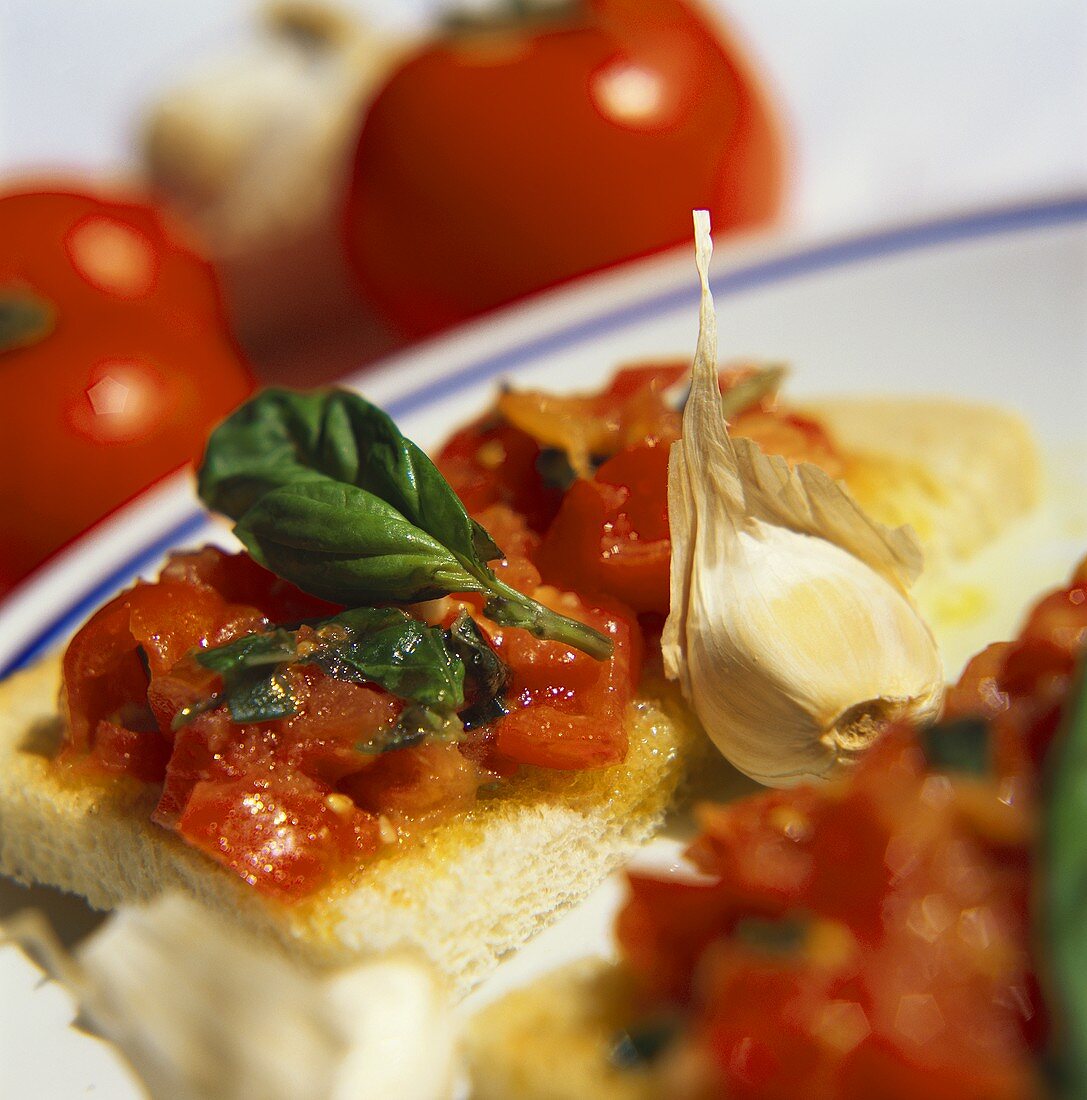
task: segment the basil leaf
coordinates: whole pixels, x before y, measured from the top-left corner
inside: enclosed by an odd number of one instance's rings
[[[424,452],[402,434],[389,416],[375,406],[345,391],[334,391],[328,395],[322,439],[321,468],[329,477],[359,486],[393,505],[408,521],[437,538],[456,555],[485,562],[502,556],[502,552],[482,527],[470,519],[455,492]]]
[[[463,705],[465,669],[458,656],[447,649],[442,630],[422,623],[393,608],[362,608],[337,615],[318,630],[316,647],[302,659],[317,665],[334,678],[347,681],[376,683],[398,697],[438,710],[455,711]]]
[[[422,742],[429,736],[441,734],[447,729],[448,717],[431,708],[417,704],[409,704],[402,712],[397,722],[393,726],[381,731],[368,741],[357,743],[356,750],[368,754],[381,754],[386,752],[409,747]]]
[[[199,492],[209,507],[235,518],[237,535],[258,562],[307,591],[338,603],[412,602],[454,592],[477,591],[489,594],[488,613],[502,624],[522,626],[541,638],[556,639],[602,659],[611,653],[612,640],[584,625],[555,613],[499,581],[486,563],[502,554],[484,530],[470,518],[451,487],[419,448],[402,435],[387,415],[357,395],[337,390],[303,394],[273,388],[248,401],[212,434],[199,475]]]
[[[207,506],[236,520],[266,493],[299,480],[320,475],[315,463],[320,444],[323,398],[321,394],[294,393],[278,389],[269,389],[241,406],[211,434],[198,475],[198,491]]]
[[[353,605],[430,599],[456,591],[480,591],[483,587],[442,544],[405,520],[399,512],[379,498],[353,486],[329,480],[314,480],[283,486],[264,495],[243,514],[234,531],[256,561],[278,575],[329,601]]]
[[[466,675],[468,705],[458,713],[465,730],[469,731],[494,721],[508,713],[505,700],[510,678],[509,670],[482,634],[471,616],[463,611],[448,629],[448,645],[463,663]]]
[[[303,393],[271,388],[242,406],[212,434],[199,475],[199,493],[208,506],[237,520],[265,494],[284,486],[321,477],[360,488],[390,505],[412,524],[438,539],[454,553],[491,560],[502,554],[486,532],[468,516],[455,493],[423,451],[401,434],[387,414],[355,394],[339,390]]]
[[[1053,1020],[1052,1078],[1057,1094],[1070,1100],[1087,1096],[1087,845],[1083,842],[1087,829],[1087,657],[1083,658],[1064,708],[1062,722],[1046,763],[1047,793],[1042,846],[1044,873],[1042,925],[1048,950],[1049,999]]]
[[[222,646],[195,652],[195,659],[202,665],[220,675],[224,688],[215,703],[225,700],[233,721],[240,724],[270,721],[294,715],[297,707],[281,668],[297,654],[293,632],[281,629],[263,633],[248,635]],[[204,708],[190,709],[184,717],[192,718]]]
[[[464,664],[446,645],[443,630],[423,624],[394,608],[359,608],[313,624],[314,635],[300,648],[298,631],[282,629],[247,636],[213,649],[196,651],[195,660],[221,676],[224,690],[211,701],[189,710],[185,719],[225,701],[235,722],[248,723],[276,720],[297,713],[297,702],[291,696],[283,669],[292,664],[315,664],[332,677],[353,683],[372,683],[413,704],[450,715],[464,704]]]

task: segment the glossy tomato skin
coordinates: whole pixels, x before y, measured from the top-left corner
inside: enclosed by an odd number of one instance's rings
[[[717,232],[768,220],[779,207],[782,189],[782,144],[765,97],[736,44],[683,0],[590,0],[564,22],[533,23],[440,39],[425,46],[396,72],[367,111],[357,151],[344,224],[349,257],[365,294],[405,337],[418,337],[562,280],[688,240],[692,208],[709,208]]]
[[[7,523],[0,545],[0,593],[61,545],[162,475],[199,456],[208,430],[252,390],[252,377],[229,334],[213,270],[158,209],[139,199],[44,190],[0,196],[0,233],[6,243],[0,261],[0,301],[14,296],[42,303],[52,316],[50,329],[22,346],[0,347],[0,407],[4,408],[0,448],[0,507]]]
[[[604,463],[591,480],[579,480],[571,486],[540,550],[540,567],[549,581],[581,591],[610,593],[640,613],[651,612],[667,615],[669,604],[670,543],[667,516],[667,488],[668,446],[661,444],[632,447]]]

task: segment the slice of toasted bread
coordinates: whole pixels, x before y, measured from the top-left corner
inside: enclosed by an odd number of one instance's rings
[[[64,777],[51,763],[62,732],[56,713],[60,660],[54,657],[0,686],[0,870],[20,880],[41,882],[84,895],[93,907],[109,908],[178,887],[240,921],[243,926],[320,965],[337,965],[364,954],[410,944],[420,948],[461,992],[480,981],[500,960],[590,891],[658,828],[694,755],[705,749],[674,688],[653,675],[647,677],[629,718],[630,751],[624,764],[579,774],[528,768],[463,816],[443,824],[406,847],[393,847],[346,878],[300,903],[288,905],[268,899],[149,820],[159,791],[126,778],[102,782]]]
[[[392,849],[304,902],[288,906],[268,899],[149,821],[158,791],[126,779],[102,783],[65,779],[50,762],[62,733],[56,707],[60,659],[53,658],[0,686],[0,873],[83,894],[94,907],[106,908],[180,887],[253,931],[318,964],[337,965],[367,952],[411,944],[421,949],[461,992],[476,984],[512,951],[582,898],[659,827],[686,777],[713,755],[674,690],[655,671],[646,676],[630,716],[630,754],[624,765],[577,774],[527,768],[463,816],[439,826],[411,845]],[[965,553],[986,541],[1028,507],[1036,495],[1037,462],[1029,435],[1017,418],[997,410],[945,401],[830,402],[811,408],[829,427],[847,456],[847,481],[864,505],[885,522],[909,522],[935,556]]]
[[[1035,504],[1039,493],[1040,463],[1027,426],[1016,414],[1000,408],[941,398],[883,399],[832,399],[805,405],[804,412],[822,423],[846,457],[845,479],[858,503],[874,518],[892,527],[909,523],[923,544],[930,567],[937,568],[942,560],[969,557]]]
[[[597,959],[585,959],[567,966],[522,989],[516,990],[484,1008],[469,1021],[462,1040],[474,1100],[641,1100],[659,1100],[661,1095],[655,1075],[644,1067],[623,1067],[615,1056],[620,1037],[634,1017],[631,983],[621,968]]]

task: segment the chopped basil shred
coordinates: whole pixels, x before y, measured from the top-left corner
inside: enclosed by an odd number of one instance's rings
[[[964,717],[935,723],[922,731],[921,738],[926,759],[930,767],[936,770],[980,777],[991,774],[991,749],[988,723],[982,717]]]
[[[409,704],[392,727],[379,731],[372,739],[355,745],[358,751],[368,754],[377,754],[418,744],[430,737],[442,737],[448,728],[448,720],[440,712],[420,704]]]
[[[754,917],[747,917],[739,920],[734,929],[734,936],[748,947],[774,955],[789,955],[797,952],[804,946],[810,927],[810,921],[802,916],[773,919]]]
[[[496,720],[509,712],[505,702],[510,680],[509,670],[483,636],[474,620],[463,611],[454,621],[446,634],[447,643],[452,651],[464,663],[467,706],[458,713],[465,729],[469,731]]]
[[[271,388],[252,398],[212,433],[199,474],[199,492],[208,507],[235,519],[235,532],[255,560],[309,593],[349,607],[415,602],[457,592],[479,592],[486,596],[485,614],[500,625],[523,627],[536,637],[561,641],[600,659],[610,656],[612,644],[607,636],[547,608],[502,582],[486,564],[502,553],[482,527],[470,518],[454,491],[427,456],[402,434],[387,414],[357,395],[337,389],[305,394]]]
[[[450,650],[441,629],[421,623],[395,608],[357,608],[327,620],[317,628],[318,640],[305,659],[336,679],[359,683],[376,683],[398,697],[438,710],[456,711],[464,704],[464,666]]]
[[[200,664],[218,674],[223,682],[223,689],[218,699],[227,704],[232,720],[238,723],[269,721],[290,716],[297,710],[282,670],[296,655],[294,633],[285,629],[277,629],[264,633],[248,635],[219,647],[196,651],[195,658]]]
[[[1083,843],[1087,828],[1087,657],[1083,657],[1063,711],[1062,721],[1046,763],[1046,790],[1042,845],[1043,879],[1040,926],[1044,939],[1042,946],[1052,1024],[1052,1042],[1048,1067],[1056,1095],[1066,1100],[1087,1096],[1087,844]]]
[[[626,1029],[618,1035],[610,1051],[609,1060],[617,1069],[634,1070],[653,1064],[680,1034],[682,1029],[681,1021],[677,1015],[667,1015],[643,1021]]]
[[[315,664],[330,677],[348,682],[376,684],[408,703],[395,726],[372,741],[359,744],[360,751],[379,752],[414,744],[429,735],[443,735],[456,715],[459,729],[470,729],[503,715],[508,672],[468,614],[461,614],[448,631],[419,622],[398,608],[357,608],[293,629],[282,627],[246,636],[215,648],[194,651],[195,661],[222,677],[221,692],[179,712],[177,726],[223,703],[236,723],[257,723],[289,717],[298,711],[285,671],[291,665]]]

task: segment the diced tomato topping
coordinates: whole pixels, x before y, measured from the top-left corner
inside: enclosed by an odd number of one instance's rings
[[[297,664],[286,671],[298,712],[289,718],[239,726],[215,699],[220,679],[195,659],[194,653],[279,624],[319,618],[339,610],[276,578],[249,558],[210,548],[172,558],[155,584],[139,583],[99,611],[74,639],[63,662],[70,737],[62,759],[71,767],[125,774],[163,786],[154,818],[269,892],[295,897],[352,859],[379,834],[404,836],[471,805],[483,776],[508,774],[523,765],[562,769],[599,768],[625,759],[627,710],[640,673],[642,637],[635,613],[657,622],[668,611],[669,561],[667,470],[669,444],[679,435],[680,415],[669,389],[682,381],[688,366],[679,361],[639,365],[622,371],[598,394],[570,397],[507,391],[496,411],[453,435],[436,460],[475,518],[487,528],[505,556],[490,564],[506,584],[612,637],[615,654],[601,663],[570,647],[487,621],[481,596],[450,597],[438,613],[447,627],[467,607],[509,670],[506,715],[468,732],[458,744],[425,743],[377,757],[362,748],[396,723],[403,703],[377,688],[333,680],[313,666]],[[812,423],[780,412],[763,402],[737,421],[795,457],[826,459],[832,449]],[[566,495],[540,472],[549,447],[590,476],[575,480]],[[277,808],[274,833],[253,799]],[[231,797],[245,801],[251,812],[223,809]],[[750,372],[742,370],[722,375],[725,388]],[[325,837],[329,850],[318,858],[316,837]],[[269,855],[282,850],[282,867]]]
[[[562,491],[546,485],[537,467],[541,447],[531,436],[518,428],[487,416],[456,432],[437,454],[435,464],[455,490],[469,512],[476,513],[496,504],[507,506],[524,516],[531,528],[537,531],[544,531],[558,509]]]
[[[606,391],[593,398],[550,399],[550,415],[562,423],[583,421],[569,414],[561,402],[588,401],[598,427],[596,443],[609,457],[591,475],[571,484],[545,536],[537,559],[545,581],[581,592],[610,594],[642,614],[668,615],[670,593],[670,545],[667,506],[669,445],[679,436],[680,415],[663,397],[667,388],[678,382],[686,371],[686,365],[674,363],[621,370]],[[817,463],[835,477],[841,474],[842,464],[831,440],[820,426],[811,419],[777,409],[764,402],[741,413],[731,426],[734,434],[754,438],[766,452],[783,455],[791,462],[806,461]],[[748,376],[751,370],[740,369],[720,375],[724,391]],[[583,452],[589,444],[579,441]]]
[[[142,730],[103,720],[97,724],[94,735],[97,760],[105,771],[120,774],[128,774],[143,782],[156,782],[161,780],[170,757],[170,744],[161,736],[157,726]]]
[[[398,721],[404,703],[379,687],[332,679],[314,665],[294,664],[285,670],[296,712],[289,717],[247,725],[233,722],[225,706],[213,704],[220,679],[194,659],[193,652],[287,621],[324,616],[337,610],[292,588],[244,557],[210,549],[173,558],[156,584],[140,583],[104,607],[73,640],[64,660],[70,739],[61,759],[72,768],[125,775],[162,786],[153,818],[264,892],[288,900],[302,896],[398,837],[408,837],[472,806],[482,781],[527,763],[566,768],[596,767],[624,759],[626,710],[640,663],[640,635],[629,611],[543,586],[532,559],[540,541],[521,515],[498,503],[478,514],[508,555],[494,565],[504,581],[613,636],[616,655],[602,663],[558,643],[539,641],[521,630],[497,627],[481,617],[483,601],[475,596],[449,602],[449,621],[468,606],[511,669],[510,715],[472,733],[461,743],[429,742],[376,755],[364,748]]]
[[[991,771],[981,776],[931,768],[918,733],[904,724],[888,731],[848,778],[822,787],[769,792],[698,812],[702,833],[687,852],[704,881],[664,881],[635,875],[617,927],[626,962],[640,984],[649,1011],[667,1005],[685,1021],[678,1043],[692,1053],[704,1076],[690,1094],[750,1098],[807,1097],[843,1100],[929,1096],[952,1100],[1023,1100],[1043,1095],[1035,1053],[1045,1045],[1047,1022],[1031,957],[1029,918],[1038,765],[1054,729],[1087,626],[1079,572],[1070,587],[1040,600],[1018,640],[989,647],[971,662],[947,700],[947,718],[984,717],[989,725]]]
[[[372,765],[348,777],[339,788],[349,794],[357,805],[375,815],[384,815],[399,832],[409,834],[471,808],[485,774],[461,753],[455,744],[435,743],[406,748],[377,757]]]

